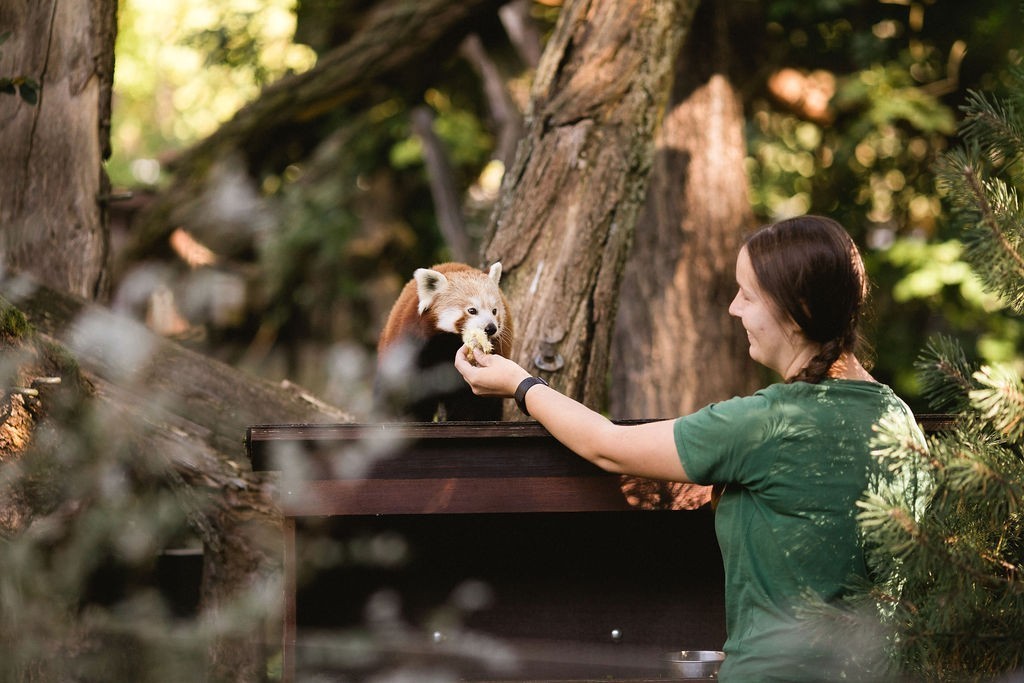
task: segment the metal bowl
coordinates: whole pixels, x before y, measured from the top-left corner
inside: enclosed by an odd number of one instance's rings
[[[712,679],[717,678],[719,669],[725,657],[724,652],[720,651],[694,650],[670,652],[665,658],[667,663],[669,672],[676,678],[683,679]]]

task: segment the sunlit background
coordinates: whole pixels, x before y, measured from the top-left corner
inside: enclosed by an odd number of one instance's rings
[[[24,518],[0,509],[10,533],[0,551],[0,671],[16,671],[18,680],[198,680],[208,676],[218,638],[263,648],[266,660],[251,658],[261,680],[281,678],[280,639],[265,624],[280,623],[281,511],[269,503],[273,487],[242,463],[240,426],[216,452],[208,423],[183,426],[193,405],[239,407],[213,391],[198,402],[178,382],[152,351],[154,336],[109,312],[133,316],[163,337],[266,379],[298,385],[307,404],[358,418],[368,413],[377,334],[396,294],[415,268],[451,257],[432,198],[424,137],[410,124],[414,114],[427,114],[435,145],[444,151],[468,237],[477,246],[486,232],[507,159],[477,71],[464,51],[433,65],[414,88],[380,83],[370,106],[332,109],[314,123],[290,127],[291,144],[245,161],[217,157],[192,197],[188,219],[160,226],[152,239],[140,217],[175,180],[182,159],[284,76],[309,70],[340,46],[372,2],[261,0],[123,0],[120,4],[109,172],[117,198],[109,207],[114,259],[112,299],[75,322],[72,354],[98,348],[108,375],[92,388],[69,356],[60,358],[69,400],[45,405],[52,411],[22,461],[4,462],[1,499]],[[765,222],[806,212],[835,215],[861,244],[874,285],[868,333],[877,350],[876,376],[889,383],[917,410],[928,411],[913,364],[930,336],[941,333],[959,340],[972,361],[1001,361],[1021,375],[1024,325],[978,283],[935,183],[934,162],[957,141],[956,128],[968,88],[1004,93],[1006,64],[1020,60],[1020,11],[1006,0],[774,0],[725,4],[740,9],[733,45],[745,118],[747,181],[756,218]],[[631,588],[649,592],[652,607],[638,606],[604,581],[572,582],[583,607],[604,596],[646,621],[676,618],[661,592],[686,572],[670,568],[663,583],[650,568],[675,553],[681,564],[717,562],[712,537],[644,522],[645,533],[590,517],[556,531],[544,516],[523,515],[528,528],[451,514],[450,523],[427,543],[453,563],[435,579],[455,590],[439,594],[413,630],[396,591],[380,591],[346,613],[383,629],[328,635],[329,645],[359,666],[368,655],[393,668],[396,634],[435,645],[489,602],[489,587],[465,573],[466,563],[508,555],[521,564],[494,562],[514,580],[537,569],[550,574],[552,588],[529,618],[567,598],[565,586],[588,552]],[[374,577],[407,565],[413,586],[419,582],[416,549],[382,519],[344,539],[310,536],[299,557],[306,571],[340,569]],[[525,112],[532,73],[494,16],[475,25],[514,106]],[[526,2],[541,37],[552,29],[560,2]],[[251,572],[235,596],[218,594],[238,579],[216,575],[234,556]],[[156,575],[169,559],[189,594],[179,602]],[[397,669],[376,681],[457,680]],[[450,641],[480,659],[493,654],[477,641]],[[467,519],[491,545],[464,540]],[[325,572],[324,579],[338,595],[351,586]],[[332,617],[338,604],[317,594],[316,604]],[[689,576],[681,587],[718,599]],[[119,381],[126,396],[95,400]],[[23,380],[13,377],[14,353],[3,357],[10,385]],[[1000,481],[1019,502],[1018,478]],[[175,391],[154,387],[153,374],[165,378]],[[992,472],[961,458],[963,471]],[[992,487],[979,496],[987,504],[1000,498]],[[1012,515],[992,506],[999,525]],[[609,545],[598,551],[584,530]],[[367,451],[341,451],[364,462]],[[633,580],[639,565],[648,581]],[[462,556],[445,549],[461,543]]]
[[[120,4],[114,85],[112,155],[107,167],[113,183],[122,186],[158,184],[163,166],[177,150],[213,133],[217,127],[259,94],[261,87],[289,72],[302,72],[314,66],[317,56],[310,47],[293,42],[296,27],[295,0],[123,0]]]
[[[960,256],[961,246],[948,227],[931,168],[955,137],[959,106],[968,88],[1000,89],[1003,65],[1019,55],[1004,29],[1014,10],[986,0],[969,17],[944,3],[846,1],[838,3],[767,2],[763,25],[752,27],[776,62],[744,88],[748,179],[754,212],[762,222],[808,212],[831,214],[845,224],[863,248],[875,286],[871,335],[878,353],[876,372],[915,404],[918,393],[913,362],[929,333],[956,335],[978,359],[1007,362],[1020,355],[1024,329],[992,295],[984,293]],[[449,257],[433,206],[422,141],[409,124],[413,108],[425,109],[448,156],[471,238],[478,241],[485,231],[504,167],[496,151],[499,141],[477,77],[462,58],[440,65],[436,83],[417,101],[398,91],[367,111],[351,112],[314,132],[323,138],[319,151],[281,167],[260,169],[251,187],[235,186],[234,197],[250,197],[247,211],[260,216],[248,257],[219,253],[209,237],[183,226],[174,237],[209,250],[209,264],[255,267],[256,276],[238,279],[238,274],[201,279],[204,287],[220,281],[231,310],[216,319],[200,319],[182,308],[186,296],[167,281],[158,301],[171,317],[168,329],[195,343],[198,331],[207,352],[274,379],[290,378],[336,401],[346,393],[325,383],[323,369],[331,357],[362,358],[356,365],[366,365],[389,304],[413,268]],[[303,34],[294,0],[126,0],[121,3],[114,86],[112,156],[106,167],[115,186],[143,195],[167,180],[179,152],[200,142],[282,76],[314,67],[318,55],[336,46],[308,16]],[[488,44],[514,103],[525,110],[531,70],[510,58],[509,47]],[[543,31],[549,30],[558,11],[558,2],[537,2],[531,12]],[[349,381],[366,374],[350,368],[339,373]],[[757,58],[737,50],[735,61]]]

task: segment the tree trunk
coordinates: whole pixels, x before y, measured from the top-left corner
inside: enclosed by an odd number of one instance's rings
[[[109,154],[110,103],[116,29],[117,0],[84,0],[70,3],[53,0],[6,0],[0,6],[0,28],[14,27],[0,54],[0,74],[6,76],[25,75],[41,83],[41,93],[35,107],[10,95],[0,95],[0,138],[5,150],[0,172],[0,264],[3,268],[30,272],[49,285],[88,298],[105,297],[108,287],[108,242],[106,226],[106,201],[110,186],[101,164]]]
[[[727,314],[735,290],[734,264],[743,233],[754,223],[746,186],[744,123],[739,97],[724,70],[729,44],[723,3],[704,3],[695,15],[692,34],[679,56],[671,104],[660,132],[646,202],[637,225],[633,251],[625,269],[613,349],[611,414],[617,419],[667,417],[687,414],[709,403],[750,392],[756,384],[756,371],[747,353],[748,345],[741,326]],[[626,488],[644,504],[656,507],[695,507],[707,500],[707,488],[633,482]]]
[[[517,323],[516,361],[545,377],[562,391],[598,409],[604,406],[611,339],[621,274],[650,169],[654,132],[662,117],[671,84],[671,68],[696,2],[688,0],[650,0],[628,3],[606,0],[573,0],[565,5],[545,50],[534,81],[526,134],[511,168],[507,170],[484,254],[486,262],[503,261],[503,286]]]

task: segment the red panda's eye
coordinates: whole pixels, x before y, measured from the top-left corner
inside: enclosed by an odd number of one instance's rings
[[[467,313],[472,316],[473,316],[477,315],[478,311],[475,307],[471,307],[467,309]]]
[[[497,315],[497,309],[495,308],[493,309],[492,310],[492,315]]]

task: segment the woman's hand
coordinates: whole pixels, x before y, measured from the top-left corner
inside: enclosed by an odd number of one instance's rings
[[[455,360],[455,367],[470,386],[474,394],[481,396],[490,396],[511,397],[522,380],[531,375],[515,362],[495,354],[485,354],[478,350],[464,345],[458,350]],[[472,364],[467,358],[467,351],[473,354],[476,365]]]

